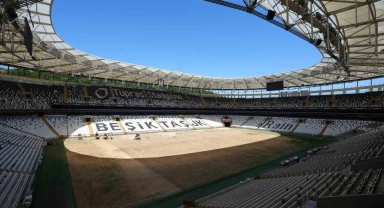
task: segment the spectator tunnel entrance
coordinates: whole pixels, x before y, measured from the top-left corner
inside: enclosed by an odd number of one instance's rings
[[[231,118],[227,116],[226,116],[221,119],[224,126],[224,127],[228,128],[231,127],[232,123],[232,118]]]

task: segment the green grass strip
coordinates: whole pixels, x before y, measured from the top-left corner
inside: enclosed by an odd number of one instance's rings
[[[40,167],[39,172],[34,184],[35,187],[32,205],[32,208],[49,207],[61,208],[65,208],[69,207],[74,208],[76,207],[76,202],[71,180],[70,172],[66,155],[66,152],[63,140],[53,140],[54,145],[46,147],[44,154],[43,161]]]

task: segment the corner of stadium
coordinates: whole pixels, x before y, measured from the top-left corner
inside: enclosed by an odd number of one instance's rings
[[[383,56],[384,2],[377,0],[260,0],[204,0],[229,12],[247,12],[250,18],[259,18],[280,28],[317,48],[323,57],[320,62],[306,68],[262,76],[232,78],[212,77],[157,68],[102,58],[74,48],[56,33],[51,19],[53,0],[2,0],[0,4],[0,201],[0,208],[33,207],[91,207],[96,208],[145,207],[212,208],[235,207],[283,208],[294,207],[316,208],[351,207],[384,207],[384,111]]]

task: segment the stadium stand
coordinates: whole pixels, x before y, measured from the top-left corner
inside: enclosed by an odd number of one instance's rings
[[[167,131],[172,131],[189,130],[194,128],[180,117],[178,116],[169,116],[159,115],[161,116],[157,116],[156,118],[161,126],[161,127]]]
[[[383,99],[379,98],[382,93],[381,91],[358,94],[350,94],[331,96],[332,95],[309,96],[307,101],[307,96],[289,97],[263,98],[237,98],[211,97],[203,97],[175,92],[148,90],[129,88],[94,86],[81,86],[69,85],[65,86],[24,83],[18,83],[7,81],[0,81],[0,98],[3,102],[2,109],[51,109],[51,104],[55,104],[90,105],[102,106],[116,105],[138,107],[146,106],[161,107],[216,108],[279,108],[283,109],[314,108],[382,108]],[[64,92],[66,88],[67,93]]]
[[[384,8],[382,0],[348,1],[335,0],[311,1],[306,0],[266,1],[247,0],[239,1],[205,0],[212,3],[252,14],[285,30],[316,47],[322,57],[317,64],[297,70],[271,74],[256,74],[252,77],[224,78],[179,72],[106,59],[92,55],[74,48],[57,34],[51,17],[53,0],[2,0],[0,4],[1,13],[0,93],[0,208],[30,207],[32,202],[33,185],[47,145],[57,142],[53,150],[63,150],[61,157],[54,151],[55,160],[45,168],[51,178],[41,177],[45,184],[56,178],[49,193],[45,190],[33,197],[50,198],[32,207],[103,207],[108,206],[123,207],[137,204],[124,204],[123,198],[130,203],[141,203],[136,207],[146,207],[146,200],[153,204],[173,201],[184,194],[195,197],[200,194],[212,193],[254,170],[260,174],[218,192],[194,201],[191,207],[210,208],[236,207],[281,208],[295,207],[316,208],[325,200],[353,196],[353,203],[358,202],[360,197],[378,196],[384,205],[384,122],[384,84],[383,49]],[[193,134],[206,133],[208,128],[246,128],[262,130],[246,143],[222,129],[215,130],[237,140],[228,146],[218,144],[228,138],[212,139],[196,136],[204,147],[210,142],[214,148],[194,149],[192,140],[187,138],[189,151],[147,156],[142,144],[167,145],[167,137],[182,133],[164,133],[164,140],[145,137],[135,148],[130,141],[91,141],[96,134],[136,134],[135,139],[141,140],[139,133],[197,130]],[[97,142],[99,151],[124,152],[124,158],[101,158],[94,152],[97,162],[92,161],[92,155],[65,149],[65,142],[53,138],[65,139],[73,145]],[[271,141],[261,140],[263,131],[281,132],[282,137]],[[212,174],[206,169],[215,166],[229,171],[221,176],[212,168]],[[173,149],[182,150],[181,139],[174,139]],[[104,182],[109,185],[129,183],[132,179],[135,186],[104,186]],[[113,143],[126,142],[124,149],[112,148]],[[67,137],[84,137],[86,141],[76,141]],[[216,69],[219,77],[221,66],[210,63]],[[331,207],[350,207],[341,202]],[[237,73],[240,65],[229,72]],[[276,47],[274,55],[281,55]],[[105,169],[108,177],[101,177]],[[260,161],[252,156],[264,157]],[[140,154],[132,149],[142,149]],[[369,202],[360,207],[370,207]],[[196,176],[208,176],[203,180]],[[278,142],[285,144],[280,149]],[[171,149],[160,148],[164,152]],[[315,146],[320,143],[328,146]]]
[[[236,127],[251,128],[279,132],[294,133],[316,135],[337,136],[357,129],[362,130],[367,126],[374,123],[367,121],[343,120],[335,120],[307,119],[280,117],[242,116],[201,115],[192,116],[190,115],[179,116],[173,115],[157,115],[154,120],[148,116],[124,116],[120,117],[120,121],[116,121],[113,116],[92,116],[93,121],[85,122],[85,116],[69,116],[51,115],[45,116],[46,123],[37,115],[32,116],[0,117],[0,124],[8,125],[16,129],[40,136],[46,138],[56,138],[60,135],[68,137],[76,137],[80,134],[83,136],[91,136],[97,132],[101,133],[118,134],[146,132],[170,131],[181,130],[188,130],[206,128],[220,128],[224,125],[222,120],[226,117],[232,120],[231,126]]]
[[[297,123],[297,119],[293,118],[275,117],[273,118],[269,118],[269,120],[259,127],[259,129],[263,129],[275,131],[280,132],[289,132],[293,130]]]
[[[31,104],[20,89],[15,82],[5,82],[1,81],[0,84],[0,96],[4,101],[1,106],[2,109],[31,109],[33,108]]]
[[[307,105],[308,108],[322,108],[327,107],[326,105],[326,101],[331,99],[331,96],[311,96],[308,104]]]
[[[51,103],[64,103],[64,94],[63,89],[65,89],[61,86],[50,86],[34,84],[23,84],[23,86],[27,91],[31,93],[32,96],[37,108],[42,109],[50,109],[51,107]]]
[[[67,87],[68,91],[68,103],[73,104],[82,104],[86,103],[84,101],[85,92],[84,94],[84,87],[78,86],[69,86]]]
[[[254,107],[255,105],[255,100],[253,99],[235,99],[235,107],[239,108],[243,108]]]
[[[68,116],[68,122],[67,126],[68,130],[68,135],[71,137],[77,137],[80,133],[80,135],[84,135],[89,136],[90,134],[89,129],[87,123],[84,122],[84,118],[81,116]]]
[[[17,207],[20,201],[24,201],[23,203],[28,206],[31,202],[32,186],[36,171],[42,160],[42,155],[46,142],[44,139],[28,134],[16,130],[2,125],[0,125],[0,207]]]
[[[334,136],[339,135],[357,128],[366,126],[372,123],[373,122],[362,121],[344,120],[337,120],[330,124],[329,126],[325,132],[324,135],[329,135]]]
[[[214,128],[218,128],[223,127],[222,121],[221,120],[222,116],[216,115],[201,115],[200,118],[202,118],[204,122],[208,124],[210,126]]]
[[[200,119],[193,116],[183,116],[184,120],[189,124],[195,129],[202,129],[211,128],[211,126],[205,122],[203,122],[205,121]]]
[[[59,135],[63,135],[67,136],[71,134],[68,133],[68,127],[67,129],[68,124],[68,120],[67,116],[61,116],[55,115],[57,116],[46,116],[46,119],[50,125],[54,128]]]
[[[251,118],[248,116],[243,116],[231,115],[233,116],[229,116],[232,120],[232,126],[240,126],[245,123],[245,122],[249,119]]]
[[[147,116],[123,116],[125,117],[121,117],[121,122],[127,130],[127,132],[135,133],[154,132],[159,132],[163,131],[163,129],[157,121],[151,119]]]
[[[295,132],[299,132],[305,134],[309,134],[316,135],[320,134],[320,133],[324,127],[324,124],[322,120],[318,119],[306,119],[298,126]]]
[[[371,101],[377,99],[381,92],[369,92],[362,94],[342,95],[337,95],[336,97],[337,103],[337,107],[340,108],[363,108],[368,106],[370,102]]]
[[[384,133],[383,129],[374,129],[366,133],[350,137],[330,145],[328,149],[321,150],[316,154],[305,161],[300,162],[287,167],[282,167],[271,170],[254,179],[249,179],[238,184],[206,197],[200,199],[196,201],[197,207],[202,208],[235,207],[304,207],[316,204],[316,199],[324,197],[363,194],[382,193],[378,186],[378,182],[383,176],[382,168],[373,168],[351,171],[349,167],[359,161],[376,158],[383,156],[384,141],[383,139]]]
[[[50,130],[41,119],[37,116],[15,116],[13,117],[0,117],[0,123],[3,124],[7,125],[19,130],[46,138],[56,138],[56,135],[51,132]]]

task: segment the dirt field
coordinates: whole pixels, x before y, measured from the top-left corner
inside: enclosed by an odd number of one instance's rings
[[[87,137],[83,140],[71,139],[66,140],[67,156],[74,190],[78,207],[119,207],[138,202],[142,200],[167,193],[181,190],[194,185],[208,182],[236,172],[242,171],[304,148],[299,142],[294,142],[289,138],[281,136],[277,133],[240,129],[216,129],[176,132],[169,132],[149,134],[141,134],[142,141],[134,141],[132,135],[125,135],[116,137],[112,140],[96,140]]]

